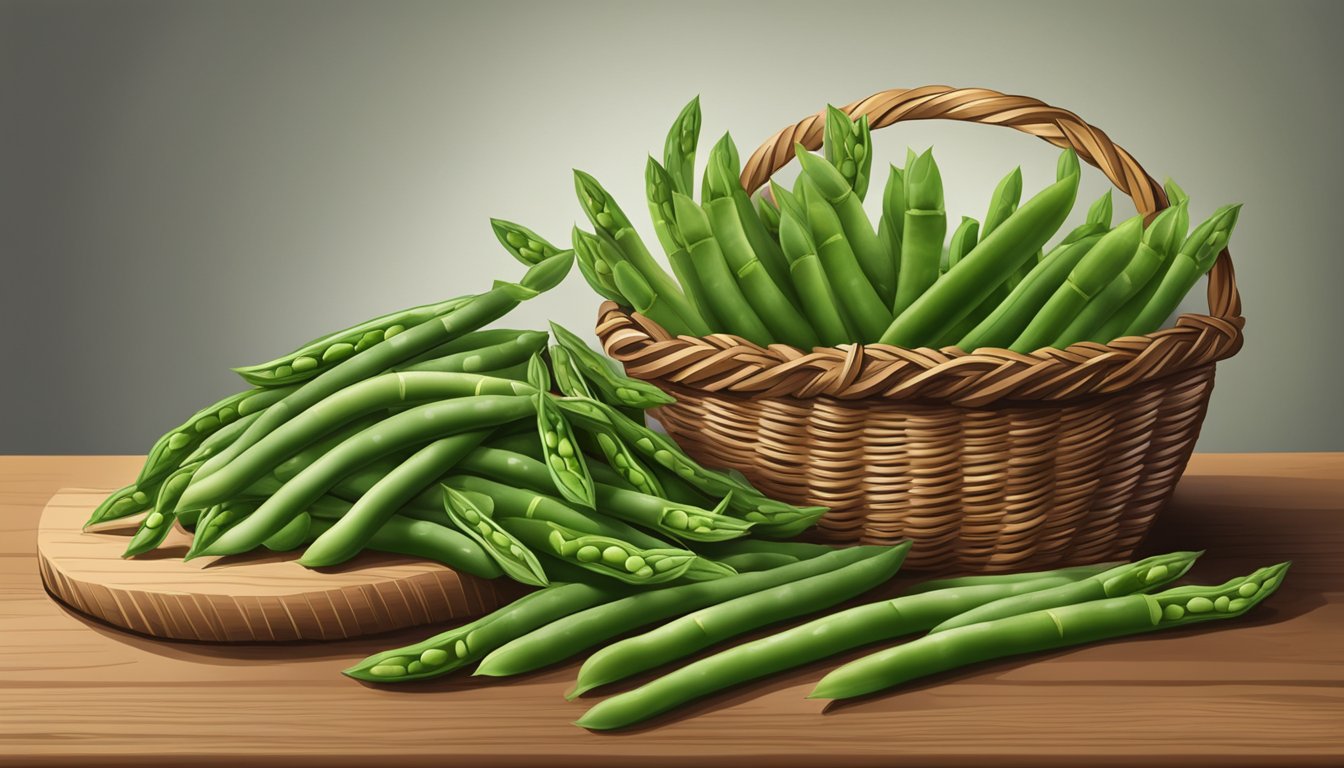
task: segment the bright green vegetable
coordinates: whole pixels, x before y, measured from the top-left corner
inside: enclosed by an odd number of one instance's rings
[[[496,562],[507,576],[520,583],[545,587],[549,582],[548,577],[533,551],[516,538],[502,525],[491,517],[493,503],[488,496],[462,492],[447,486],[442,486],[445,510],[454,525],[483,548]]]
[[[886,248],[895,272],[899,274],[905,211],[904,171],[893,164],[890,166],[888,180],[885,187],[878,229],[879,238]]]
[[[947,260],[947,270],[951,269],[974,248],[979,236],[979,223],[971,217],[962,217],[961,222],[951,237]]]
[[[907,167],[904,174],[906,208],[903,228],[899,279],[892,313],[898,317],[904,311],[937,280],[946,230],[946,215],[944,209],[942,179],[930,149]]]
[[[797,155],[802,171],[820,195],[834,210],[846,240],[850,246],[865,276],[883,301],[890,302],[896,291],[897,276],[893,262],[874,230],[862,204],[862,195],[853,188],[849,179],[834,166],[809,152],[801,151]],[[841,113],[842,119],[849,119]]]
[[[886,582],[897,572],[910,546],[908,541],[872,557],[848,564],[833,571],[818,574],[706,607],[642,634],[617,642],[598,651],[587,659],[580,670],[574,687],[567,696],[572,699],[585,692],[692,654],[698,651],[755,629],[828,608]]]
[[[904,683],[912,679],[987,660],[1054,649],[1211,620],[1239,617],[1273,593],[1281,583],[1290,563],[1281,563],[1213,587],[1179,587],[1152,595],[1134,594],[1061,606],[970,625],[928,636],[851,662],[829,673],[818,684],[808,698],[840,699],[866,694]]]
[[[568,422],[548,392],[539,391],[534,396],[539,436],[543,450],[544,461],[556,488],[565,500],[584,507],[592,508],[595,503],[593,482],[587,464],[579,450],[576,438]]]
[[[674,398],[652,384],[625,376],[613,369],[611,361],[590,347],[578,335],[554,322],[550,322],[553,339],[568,352],[574,364],[603,401],[613,406],[643,410],[675,402]]]
[[[632,308],[657,323],[672,335],[696,335],[676,311],[671,304],[661,299],[660,295],[648,283],[640,272],[629,262],[623,261],[613,265],[613,279],[619,292],[627,298]]]
[[[687,299],[705,320],[708,327],[713,331],[721,325],[692,262],[688,247],[676,223],[673,195],[676,187],[668,171],[653,158],[649,157],[646,166],[645,178],[648,206],[655,232],[666,254],[675,276],[685,293]]]
[[[609,248],[615,254],[615,246],[608,243],[599,236],[585,232],[576,226],[571,233],[572,245],[580,271],[590,286],[603,297],[628,307],[632,303],[621,294],[615,283],[611,265],[623,259],[619,255],[609,256],[603,250]]]
[[[672,709],[684,703],[730,687],[866,645],[925,630],[950,617],[994,600],[1067,583],[1068,576],[1024,574],[1022,579],[954,587],[862,605],[826,615],[812,621],[757,640],[738,645],[679,668],[636,689],[604,699],[587,711],[577,724],[596,731],[626,727]]]
[[[192,476],[199,467],[201,462],[195,462],[183,466],[175,470],[165,478],[160,486],[153,506],[133,536],[122,556],[131,557],[153,550],[161,544],[173,526],[175,518],[174,510],[178,499],[189,483]]]
[[[688,196],[675,192],[673,199],[675,214],[695,272],[699,275],[709,302],[727,331],[764,347],[772,342],[772,335],[746,297],[715,238],[707,214]]]
[[[979,240],[975,248],[960,261],[957,270],[951,271],[921,295],[893,321],[881,338],[882,343],[912,348],[938,338],[969,313],[1050,238],[1067,216],[1076,196],[1079,176],[1073,175],[1048,187],[1021,206],[1001,225]]]
[[[738,597],[834,570],[848,564],[875,556],[887,548],[881,547],[852,547],[834,551],[822,556],[766,571],[742,574],[712,581],[687,584],[635,594],[599,607],[573,613],[555,621],[498,649],[483,660],[477,671],[478,675],[504,676],[524,673],[553,664],[632,630]]]
[[[845,234],[843,226],[835,210],[813,186],[809,176],[803,174],[799,179],[806,191],[804,204],[812,239],[817,245],[817,255],[850,326],[860,333],[859,341],[867,341],[876,337],[891,319],[889,308],[865,274]]]
[[[778,207],[762,194],[756,202],[756,208],[759,219],[769,235],[777,241],[779,236],[780,216]]]
[[[787,263],[777,242],[766,230],[756,214],[750,199],[739,178],[741,170],[737,149],[730,135],[726,134],[709,154],[702,193],[703,204],[715,228],[715,235],[719,238],[719,228],[724,227],[729,237],[735,238],[739,229],[751,253],[779,291],[783,293],[793,307],[797,305],[797,299],[788,280]],[[726,257],[731,249],[720,240]],[[727,211],[728,204],[723,200],[731,200],[733,213]]]
[[[683,578],[695,581],[711,580],[734,574],[731,569],[711,562],[688,550],[672,548],[642,548],[622,539],[576,531],[553,522],[519,517],[505,517],[498,521],[503,528],[513,534],[530,548],[606,577],[637,585],[666,583]]]
[[[526,362],[534,354],[543,349],[548,339],[547,333],[534,331],[515,331],[509,339],[478,348],[468,349],[438,357],[428,358],[411,365],[398,366],[397,370],[401,372],[413,372],[417,371],[483,373],[507,369]]]
[[[1060,577],[1072,581],[1090,577],[1118,567],[1125,564],[1118,562],[1109,562],[1088,565],[1067,567],[1046,571],[1000,574],[981,574],[966,576],[940,578],[919,583],[910,589],[906,594],[914,594],[956,588],[1009,584],[1045,578]]]
[[[1075,266],[1063,284],[1053,294],[1009,348],[1018,352],[1031,352],[1051,344],[1094,296],[1100,293],[1125,267],[1135,255],[1143,234],[1142,216],[1135,216],[1102,237]]]
[[[667,169],[674,191],[689,196],[694,194],[693,188],[695,156],[701,127],[702,119],[698,96],[695,96],[680,112],[668,134],[665,141],[663,166]]]
[[[872,158],[871,134],[867,115],[863,115],[856,121],[843,111],[833,106],[827,105],[823,144],[825,159],[838,171],[860,201],[865,197],[871,172]]]
[[[231,424],[243,415],[264,410],[287,395],[294,387],[277,387],[270,389],[251,389],[231,395],[197,412],[184,423],[162,436],[150,450],[136,481],[140,486],[147,486],[161,479],[179,467],[183,462],[206,438]]]
[[[492,217],[490,221],[493,231],[502,246],[517,260],[527,266],[533,266],[562,252],[562,249],[558,248],[527,228],[512,222]]]
[[[1193,240],[1202,227],[1186,241],[1173,259],[1154,294],[1125,331],[1125,335],[1146,334],[1158,329],[1175,310],[1199,278],[1209,271],[1226,245],[1238,218],[1241,206],[1239,204],[1221,207],[1210,220],[1213,224],[1210,232],[1200,240]]]

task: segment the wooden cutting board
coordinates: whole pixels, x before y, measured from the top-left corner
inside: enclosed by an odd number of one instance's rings
[[[439,563],[368,551],[338,568],[311,570],[296,564],[297,553],[255,553],[235,558],[199,558],[187,563],[181,559],[189,544],[189,535],[175,529],[157,551],[131,560],[120,557],[136,524],[84,533],[80,527],[107,492],[63,489],[48,502],[40,518],[37,541],[39,570],[47,591],[74,609],[126,630],[164,638],[218,642],[257,642],[345,639],[419,625],[447,622],[484,614],[522,595],[522,588],[506,579],[486,580],[459,573]]]

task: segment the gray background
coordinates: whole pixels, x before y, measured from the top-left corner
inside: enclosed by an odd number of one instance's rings
[[[1037,97],[1079,112],[1133,152],[1153,174],[1181,179],[1199,216],[1230,200],[1247,204],[1233,243],[1249,321],[1245,351],[1224,364],[1199,449],[1211,451],[1344,449],[1344,409],[1339,408],[1343,260],[1338,253],[1341,97],[1341,4],[1324,2],[672,3],[24,2],[0,0],[0,324],[0,453],[138,453],[187,413],[239,387],[227,367],[271,358],[305,340],[385,311],[481,289],[494,277],[521,273],[488,231],[489,215],[516,219],[561,242],[578,216],[569,168],[594,172],[643,223],[642,164],[684,101],[702,95],[706,143],[730,128],[745,155],[773,131],[831,101],[846,102],[883,88],[938,83],[983,86]],[[1020,161],[1029,191],[1051,181],[1055,152],[1043,143],[1011,131],[947,122],[888,128],[875,140],[878,162],[903,159],[905,147],[936,143],[952,215],[981,215],[994,181]],[[588,333],[597,301],[575,272],[561,288],[506,318],[512,327],[541,326],[547,317]],[[1082,190],[1088,201],[1106,187],[1095,171]]]

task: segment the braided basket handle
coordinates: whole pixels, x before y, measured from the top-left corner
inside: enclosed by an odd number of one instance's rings
[[[1107,135],[1072,113],[1029,97],[1008,95],[988,89],[927,86],[917,88],[885,90],[841,108],[854,119],[866,114],[873,130],[905,120],[946,119],[1005,126],[1039,137],[1059,147],[1072,147],[1080,158],[1101,170],[1114,185],[1132,199],[1138,211],[1148,218],[1169,206],[1165,191],[1127,151],[1113,143]],[[795,141],[812,151],[821,148],[825,121],[824,111],[809,116],[769,137],[746,162],[740,180],[749,193],[763,186],[770,176],[793,159]],[[1231,321],[1241,317],[1241,302],[1229,251],[1223,249],[1208,276],[1208,302],[1211,315]]]

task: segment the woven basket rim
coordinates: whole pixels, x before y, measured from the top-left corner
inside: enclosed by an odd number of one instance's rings
[[[1045,348],[1029,354],[987,347],[969,353],[955,347],[906,349],[883,344],[854,344],[805,350],[778,343],[765,348],[731,334],[712,334],[706,337],[674,336],[646,317],[606,300],[600,307],[596,333],[606,353],[623,364],[629,376],[710,392],[760,397],[831,398],[842,400],[898,400],[975,407],[1004,402],[1019,404],[1062,401],[1109,394],[1230,357],[1241,348],[1243,319],[1185,313],[1172,327],[1142,336],[1123,337],[1105,345],[1086,341],[1063,349]]]

